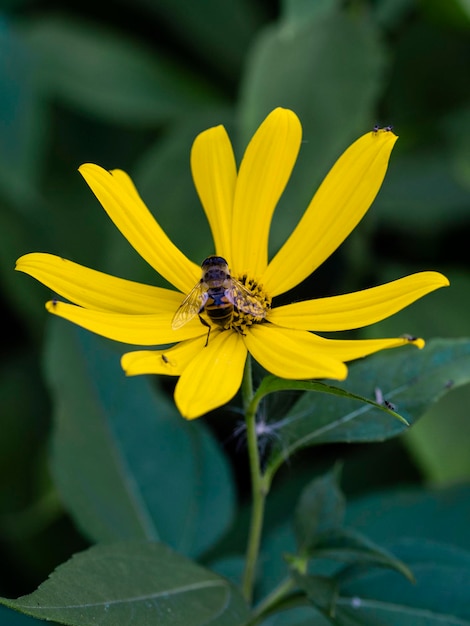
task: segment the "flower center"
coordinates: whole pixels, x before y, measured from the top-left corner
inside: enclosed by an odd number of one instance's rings
[[[235,300],[234,305],[234,309],[230,327],[242,333],[245,327],[264,322],[271,308],[271,299],[260,284],[253,279],[249,278],[246,273],[241,276],[236,277],[238,281],[246,289],[246,293]]]

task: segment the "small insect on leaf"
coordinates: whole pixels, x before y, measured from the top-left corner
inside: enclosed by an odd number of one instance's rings
[[[379,387],[376,387],[374,391],[375,395],[375,401],[379,404],[384,406],[390,410],[394,411],[396,410],[396,406],[395,405],[384,398],[382,391]]]

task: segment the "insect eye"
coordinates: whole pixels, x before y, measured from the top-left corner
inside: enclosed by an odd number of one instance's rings
[[[226,260],[222,257],[214,255],[208,257],[203,261],[201,265],[202,269],[206,269],[215,266],[221,266],[227,265],[227,264]]]

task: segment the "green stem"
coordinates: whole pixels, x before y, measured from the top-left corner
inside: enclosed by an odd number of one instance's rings
[[[251,355],[248,353],[245,365],[241,388],[242,392],[243,402],[243,407],[245,415],[248,413],[249,408],[254,396],[252,376],[252,364]]]
[[[287,452],[282,450],[282,453],[279,453],[270,459],[269,465],[265,468],[264,479],[269,486],[272,482],[276,473],[285,461],[289,454],[288,455],[289,450]]]
[[[264,516],[265,501],[269,488],[262,474],[261,470],[256,429],[256,413],[259,402],[253,401],[253,395],[251,360],[248,355],[242,387],[245,416],[247,443],[250,468],[252,491],[252,507],[251,520],[247,548],[244,575],[242,585],[242,592],[247,602],[252,602],[253,591]]]
[[[262,602],[256,606],[252,614],[252,623],[256,624],[259,619],[264,616],[264,617],[277,605],[284,600],[289,593],[293,590],[295,586],[293,581],[290,577],[283,581],[267,596],[266,596]]]

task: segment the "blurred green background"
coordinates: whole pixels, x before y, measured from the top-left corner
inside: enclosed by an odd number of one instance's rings
[[[14,596],[32,590],[56,565],[87,544],[67,515],[52,481],[47,458],[55,397],[45,385],[43,362],[48,322],[43,304],[49,295],[46,289],[12,270],[17,256],[34,251],[51,252],[103,271],[144,282],[163,284],[114,228],[76,170],[83,161],[128,170],[160,224],[196,263],[213,251],[209,231],[190,178],[189,153],[195,134],[214,124],[226,124],[239,157],[250,136],[267,113],[278,105],[293,108],[302,120],[304,139],[299,162],[274,218],[271,243],[274,252],[295,225],[318,183],[348,144],[375,125],[392,125],[399,138],[380,196],[360,226],[324,266],[286,299],[340,293],[377,284],[418,270],[433,269],[446,273],[452,284],[388,320],[362,332],[362,336],[396,336],[405,332],[422,336],[462,337],[469,334],[470,286],[470,6],[467,0],[279,0],[142,0],[87,3],[29,0],[2,0],[0,14],[0,266],[3,329],[0,387],[1,424],[0,447],[0,594]],[[318,467],[340,457],[345,459],[344,490],[354,496],[382,486],[406,483],[446,484],[464,481],[470,476],[470,389],[462,388],[445,397],[404,438],[378,446],[333,446],[316,454]],[[236,419],[225,414],[212,416],[209,423],[239,470],[240,498],[247,492],[246,461],[229,439]],[[288,467],[291,477],[311,466],[311,457],[300,455]]]

